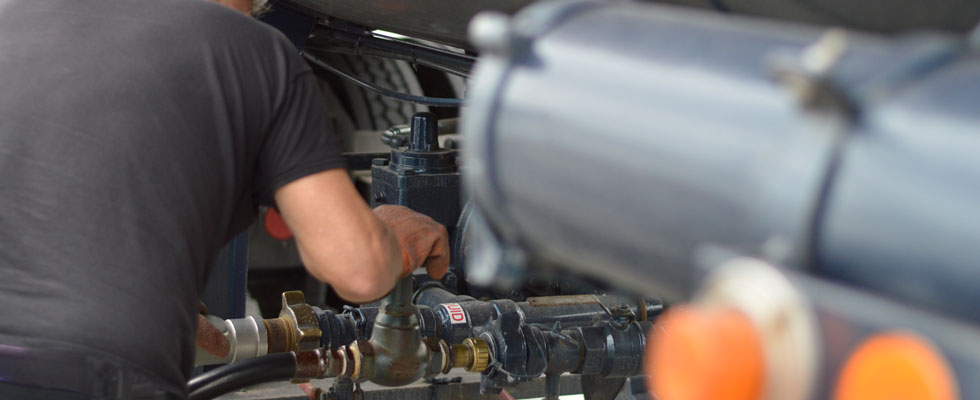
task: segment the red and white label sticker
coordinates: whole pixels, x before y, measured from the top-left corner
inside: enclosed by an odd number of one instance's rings
[[[462,307],[457,303],[448,303],[442,305],[448,312],[449,317],[452,324],[465,324],[467,320],[465,313]]]

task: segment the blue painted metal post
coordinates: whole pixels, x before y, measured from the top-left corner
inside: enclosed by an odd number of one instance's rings
[[[218,256],[202,295],[202,300],[207,306],[210,313],[227,319],[232,318],[241,318],[245,316],[245,300],[246,296],[248,232],[246,231],[232,239],[221,251]]]

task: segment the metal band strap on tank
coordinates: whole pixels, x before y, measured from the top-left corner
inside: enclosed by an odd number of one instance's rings
[[[803,50],[798,59],[787,57],[776,58],[772,66],[775,76],[786,83],[787,77],[808,80],[811,88],[807,93],[798,93],[807,106],[839,121],[826,132],[832,136],[825,150],[823,174],[817,183],[814,197],[805,215],[804,232],[797,242],[796,263],[806,268],[816,268],[819,256],[817,247],[822,223],[838,172],[844,151],[850,140],[855,121],[861,117],[859,105],[873,103],[882,98],[886,98],[907,83],[918,79],[955,59],[965,48],[966,40],[941,40],[913,43],[910,52],[917,53],[906,62],[894,66],[877,77],[851,90],[845,90],[833,81],[833,70],[847,51],[848,37],[844,30],[830,29],[819,40]],[[820,103],[805,103],[816,98],[825,99]],[[821,60],[820,65],[810,65],[812,60]]]
[[[483,193],[488,197],[482,200],[480,195],[470,196],[473,202],[480,204],[485,201],[490,204],[499,204],[502,200],[497,172],[496,148],[494,137],[497,110],[499,109],[502,95],[509,80],[511,72],[529,50],[529,46],[533,38],[543,35],[580,13],[608,5],[603,2],[584,0],[546,2],[531,6],[512,19],[503,13],[484,12],[475,16],[469,26],[469,39],[481,52],[481,62],[475,69],[475,74],[490,76],[494,79],[474,79],[470,93],[483,95],[467,97],[469,111],[463,121],[462,131],[467,133],[467,141],[478,142],[463,147],[463,154],[475,175],[481,175],[479,188],[470,183],[469,188],[470,192]],[[496,207],[478,207],[485,212],[502,212]],[[472,152],[482,148],[487,152],[479,156]],[[509,232],[499,232],[500,227],[494,226],[496,233],[508,236]],[[501,220],[496,217],[489,220]]]
[[[804,107],[834,122],[827,127],[821,127],[822,133],[829,136],[827,144],[823,149],[822,173],[816,181],[812,197],[803,216],[802,231],[795,239],[790,254],[768,254],[786,264],[795,264],[810,269],[816,267],[818,254],[817,250],[820,225],[838,168],[854,122],[858,116],[858,109],[850,94],[841,89],[833,79],[832,72],[847,51],[848,37],[841,29],[830,29],[818,40],[797,54],[775,53],[770,61],[770,68],[774,78],[795,94]]]

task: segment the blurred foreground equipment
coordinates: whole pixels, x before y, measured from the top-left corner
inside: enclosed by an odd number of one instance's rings
[[[660,400],[729,399],[936,399],[979,398],[980,344],[980,274],[976,268],[980,253],[980,130],[980,49],[975,38],[922,33],[888,38],[692,12],[676,8],[617,3],[561,2],[535,5],[512,18],[499,14],[480,14],[470,27],[472,41],[481,52],[462,119],[465,187],[492,236],[472,257],[506,262],[470,263],[469,275],[491,283],[507,279],[535,263],[591,277],[618,288],[693,304],[670,311],[655,325],[646,368]]]

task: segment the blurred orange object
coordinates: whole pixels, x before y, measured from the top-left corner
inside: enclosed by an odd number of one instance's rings
[[[645,372],[652,385],[651,390],[659,400],[753,400],[759,398],[763,389],[765,365],[762,343],[752,321],[743,313],[734,309],[705,309],[680,307],[669,310],[651,332],[645,357]]]
[[[281,216],[276,210],[270,207],[267,211],[264,217],[264,226],[269,236],[277,240],[283,241],[292,238],[293,235]]]
[[[316,388],[310,383],[306,382],[308,383],[298,383],[297,385],[304,393],[307,397],[314,400],[319,400],[315,398],[315,392]]]
[[[855,350],[843,368],[835,390],[834,400],[955,400],[959,398],[955,379],[943,355],[927,340],[911,333],[891,332],[877,335],[866,340]]]

